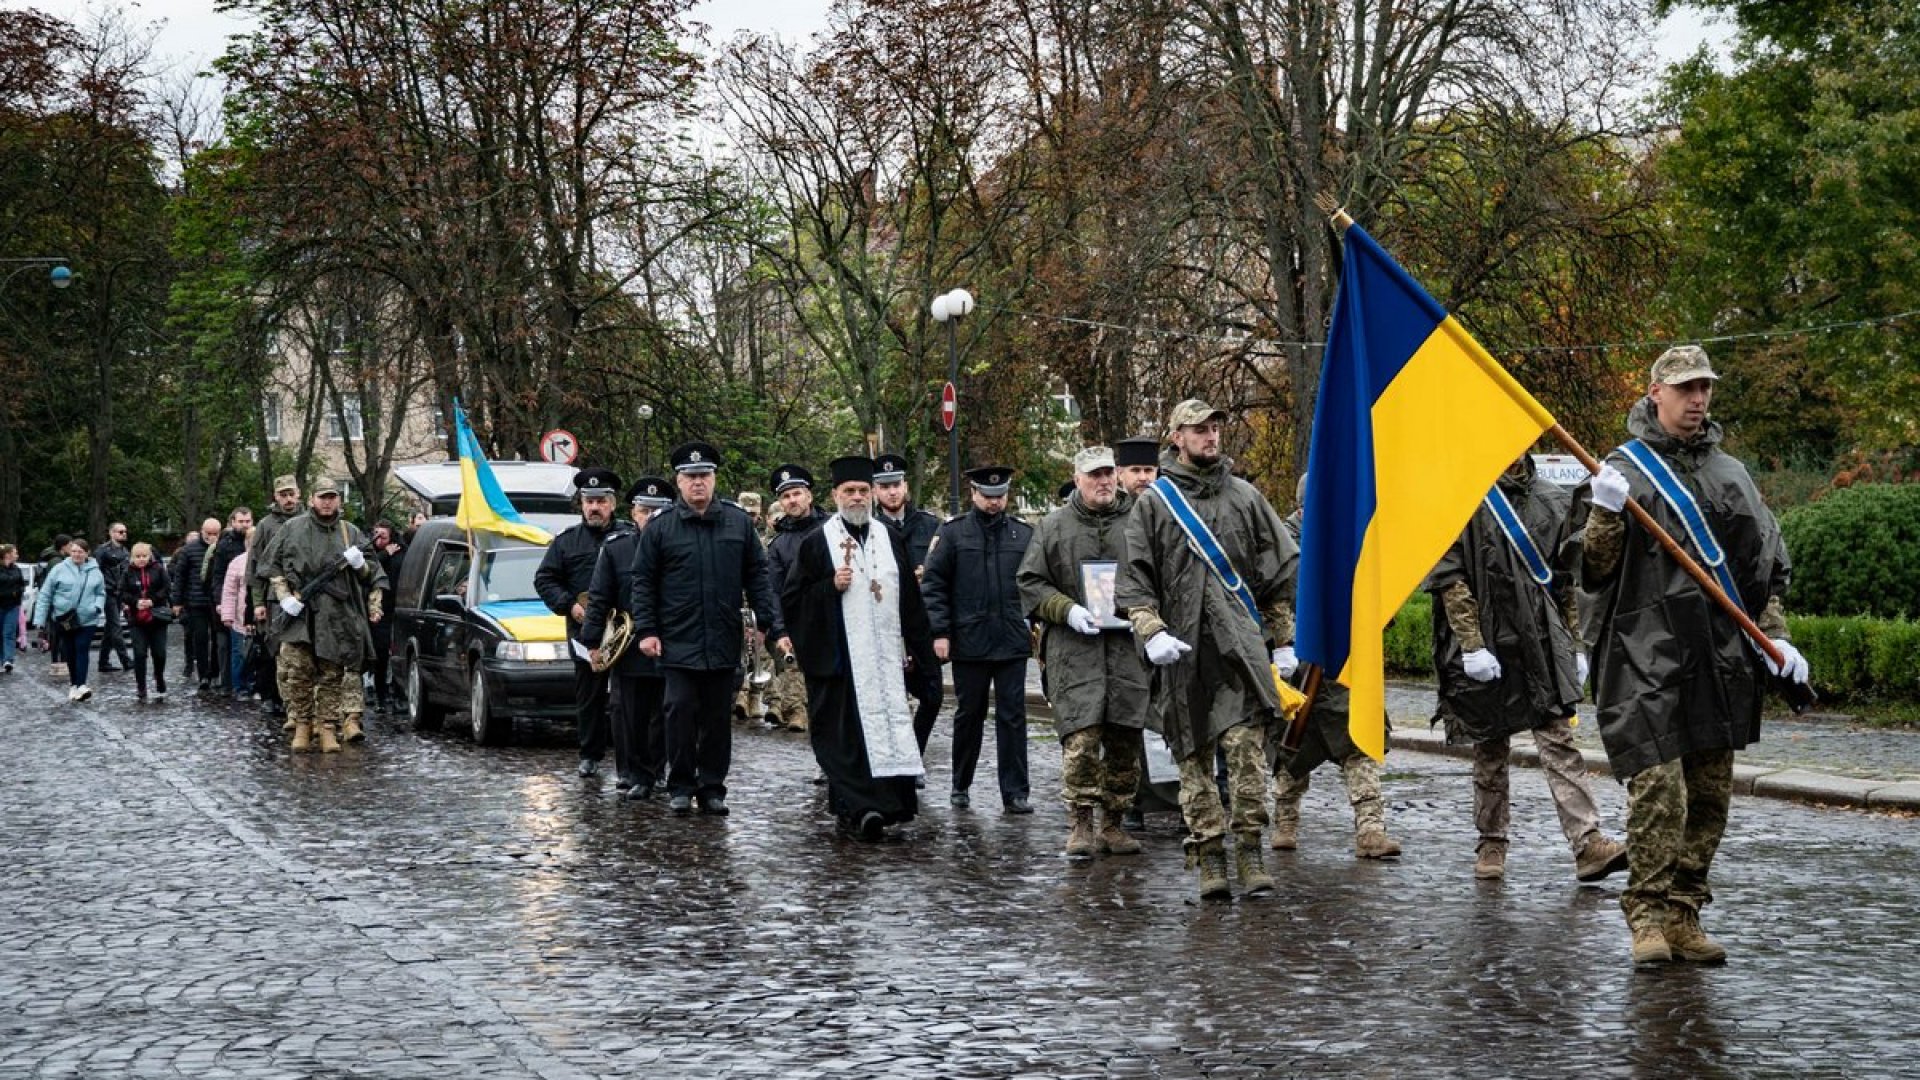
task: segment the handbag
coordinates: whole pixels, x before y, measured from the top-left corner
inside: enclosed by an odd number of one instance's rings
[[[55,624],[63,634],[72,634],[80,628],[80,621],[76,611],[70,611],[57,615],[54,620]]]

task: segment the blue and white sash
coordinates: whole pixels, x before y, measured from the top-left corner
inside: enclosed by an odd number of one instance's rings
[[[1496,484],[1482,500],[1500,525],[1510,544],[1526,566],[1529,574],[1542,588],[1551,586],[1552,572],[1511,503]]]
[[[1710,569],[1723,592],[1744,612],[1745,607],[1724,552],[1693,495],[1680,481],[1663,458],[1641,440],[1634,439],[1619,448],[1652,482],[1682,522],[1700,557],[1700,561]]]
[[[1170,478],[1163,476],[1154,481],[1152,488],[1166,503],[1196,551],[1212,569],[1223,587],[1244,606],[1258,628],[1263,624],[1255,597],[1243,579],[1237,572],[1209,528],[1199,517],[1178,487]]]

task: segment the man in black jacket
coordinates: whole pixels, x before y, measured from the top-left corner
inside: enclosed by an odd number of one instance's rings
[[[936,515],[912,503],[906,480],[909,464],[905,458],[896,454],[884,454],[876,459],[873,486],[874,517],[903,541],[917,583],[921,578],[929,549],[941,523]],[[936,663],[907,673],[907,692],[917,700],[913,727],[923,755],[943,701],[943,688],[940,670]]]
[[[199,676],[198,690],[205,692],[211,688],[213,676],[212,630],[217,621],[216,607],[222,582],[211,578],[212,565],[211,558],[222,527],[218,518],[206,518],[198,532],[185,543],[169,565],[169,576],[174,588],[175,614],[184,617],[186,653],[183,667],[187,680]]]
[[[631,640],[611,667],[612,733],[617,786],[631,801],[651,800],[656,782],[665,780],[665,737],[661,714],[665,683],[657,660],[642,653]],[[633,529],[607,538],[596,564],[588,594],[587,611],[581,637],[598,651],[609,622],[619,612],[630,616],[635,548],[651,517],[673,506],[673,489],[664,478],[648,476],[637,481],[627,492]]]
[[[534,578],[534,587],[549,610],[566,618],[575,671],[575,700],[580,756],[578,771],[583,778],[595,775],[606,750],[609,734],[607,675],[594,671],[584,655],[595,645],[581,638],[587,615],[585,600],[603,544],[611,537],[629,530],[627,523],[614,521],[613,505],[621,486],[619,477],[611,470],[597,467],[578,470],[574,478],[582,522],[560,533],[549,545]]]
[[[813,504],[813,475],[802,466],[789,463],[774,469],[769,482],[784,515],[777,520],[767,554],[770,591],[776,599],[781,596],[787,574],[797,559],[801,543],[826,520],[827,514]],[[804,677],[797,668],[776,660],[774,675],[768,693],[774,721],[792,730],[805,732],[809,725],[807,690]]]
[[[1028,777],[1025,685],[1031,638],[1016,575],[1034,530],[1006,513],[1012,468],[986,465],[966,472],[973,487],[973,511],[942,525],[925,565],[923,588],[938,659],[952,662],[957,702],[954,719],[952,805],[961,809],[970,806],[969,789],[978,761],[990,691],[994,704],[999,788],[1007,814],[1032,814]]]
[[[743,636],[741,606],[750,602],[764,638],[784,653],[792,648],[768,582],[765,555],[746,511],[714,498],[719,453],[707,442],[688,442],[670,453],[681,500],[650,523],[636,549],[631,602],[635,636],[642,654],[660,660],[666,676],[664,710],[672,812],[689,814],[697,798],[703,814],[726,815],[725,782],[731,762],[730,700],[740,664]]]
[[[117,655],[120,668],[130,667],[132,660],[128,643],[124,635],[120,606],[116,600],[123,574],[130,558],[127,546],[128,530],[124,523],[116,522],[110,525],[108,540],[95,548],[94,557],[100,568],[109,601],[105,607],[105,625],[100,644],[100,657],[96,669],[102,673],[117,670],[110,662],[110,658]]]

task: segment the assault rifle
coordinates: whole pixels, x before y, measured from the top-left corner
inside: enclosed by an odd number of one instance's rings
[[[310,603],[309,599],[327,586],[335,577],[348,568],[344,550],[335,556],[311,579],[293,593],[304,607]],[[269,633],[276,638],[280,637],[288,628],[294,616],[289,616],[276,600],[269,607]],[[376,550],[370,539],[355,547],[365,556],[372,557]]]

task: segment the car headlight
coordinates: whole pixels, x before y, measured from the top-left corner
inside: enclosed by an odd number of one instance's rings
[[[498,646],[495,654],[498,659],[520,661],[556,661],[563,658],[563,643],[551,642],[533,642],[503,641]]]

